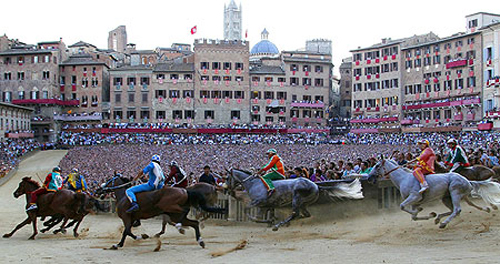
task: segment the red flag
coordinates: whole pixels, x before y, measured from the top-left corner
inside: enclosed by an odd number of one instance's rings
[[[197,26],[193,26],[195,27],[191,28],[191,35],[194,35],[197,31]]]
[[[248,28],[245,32],[245,38],[248,38]]]

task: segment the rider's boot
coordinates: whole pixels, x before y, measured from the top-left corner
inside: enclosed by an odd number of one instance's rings
[[[419,193],[422,193],[426,191],[429,187],[428,183],[426,182],[428,181],[424,181],[424,182],[420,184],[421,188],[419,191]]]
[[[138,206],[137,202],[132,202],[130,208],[125,212],[130,213],[131,213],[139,210],[139,204]]]
[[[31,204],[26,210],[26,212],[32,211],[38,209],[37,205],[35,204]]]

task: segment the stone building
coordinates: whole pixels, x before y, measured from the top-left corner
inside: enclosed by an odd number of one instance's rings
[[[195,123],[201,124],[203,123],[226,124],[231,122],[242,123],[250,123],[250,98],[249,75],[249,43],[245,41],[225,40],[222,41],[202,39],[204,40],[195,40],[194,47],[194,84],[195,92],[194,96],[195,112]]]
[[[242,40],[242,10],[241,5],[238,7],[234,1],[235,0],[231,0],[229,6],[224,5],[224,36],[223,34],[225,40]]]
[[[31,128],[31,115],[34,109],[8,103],[0,102],[0,142],[8,138],[33,138],[33,133],[29,132]]]
[[[352,67],[352,57],[342,59],[342,63],[339,68],[340,74],[341,75],[340,82],[340,107],[339,116],[342,118],[351,118],[351,109],[352,87],[352,73],[351,75]]]
[[[350,51],[353,53],[352,72],[352,79],[351,132],[358,133],[395,132],[400,131],[399,119],[401,111],[401,89],[402,85],[401,74],[401,65],[404,61],[401,56],[401,48],[423,42],[435,41],[438,37],[432,33],[397,40],[387,39],[382,39],[382,42],[366,48],[360,48]]]
[[[446,38],[421,43],[402,48],[402,53],[404,60],[402,67],[402,111],[401,124],[403,132],[438,131],[458,131],[472,129],[477,129],[477,124],[482,118],[482,102],[481,98],[482,90],[481,35],[478,31],[465,34],[460,33]]]
[[[126,28],[124,25],[120,25],[120,26],[113,30],[109,32],[108,41],[108,49],[113,50],[119,52],[125,52],[127,48],[127,35]]]

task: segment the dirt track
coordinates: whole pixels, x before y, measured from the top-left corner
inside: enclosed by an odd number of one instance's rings
[[[407,214],[400,212],[384,212],[379,215],[340,218],[324,211],[334,210],[334,205],[312,209],[313,218],[296,222],[289,227],[274,233],[262,225],[225,222],[208,222],[202,232],[207,248],[203,249],[195,243],[193,231],[189,230],[184,236],[179,234],[171,227],[161,241],[161,251],[153,252],[158,243],[155,239],[140,241],[132,241],[128,239],[124,248],[117,251],[104,250],[119,241],[121,224],[119,217],[108,215],[98,215],[88,216],[81,225],[81,237],[77,239],[73,238],[69,231],[67,235],[39,234],[36,241],[27,240],[32,231],[31,225],[22,229],[10,239],[0,238],[0,263],[18,262],[31,263],[152,263],[161,261],[171,263],[439,263],[500,263],[500,211],[489,214],[477,211],[465,205],[461,216],[451,223],[447,229],[441,231],[431,222],[412,222]],[[8,182],[0,188],[0,234],[7,233],[25,218],[24,208],[25,202],[24,197],[17,200],[11,195],[23,176],[38,173],[42,178],[64,155],[66,151],[46,151],[37,154],[22,162],[18,173]],[[158,220],[143,221],[143,226],[133,231],[137,234],[144,233],[153,234],[159,230],[160,224]],[[211,253],[235,247],[242,240],[247,240],[248,244],[245,248],[216,258],[211,257]],[[480,223],[489,224],[489,231],[481,232],[485,227]],[[443,206],[433,208],[440,212],[445,210]],[[320,210],[322,210],[320,223],[316,224]]]

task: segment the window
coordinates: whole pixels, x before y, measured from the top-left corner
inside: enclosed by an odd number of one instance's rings
[[[149,85],[150,83],[150,78],[148,77],[141,77],[141,85]]]
[[[212,110],[207,110],[205,111],[204,112],[204,119],[213,119],[214,117],[214,111]]]
[[[252,78],[252,82],[260,82],[260,77],[257,76],[253,76]]]
[[[235,68],[240,70],[244,70],[243,69],[244,64],[242,63],[235,63]]]
[[[277,92],[277,99],[280,100],[287,100],[287,92]]]
[[[211,91],[211,98],[216,98],[220,99],[222,94],[222,92],[220,91]]]
[[[474,76],[470,77],[467,78],[468,87],[476,87],[476,77]]]
[[[292,101],[296,102],[297,100],[297,96],[298,95],[294,94],[292,96]]]
[[[360,83],[355,83],[353,86],[353,92],[357,92],[362,91],[362,84]]]
[[[232,93],[233,95],[232,91],[223,91],[223,95],[222,93],[223,98],[227,98],[231,99],[233,98]],[[260,92],[259,94],[259,100],[260,98]]]
[[[190,74],[184,74],[184,80],[192,80],[192,75]]]
[[[173,80],[178,80],[179,79],[179,75],[177,74],[170,74],[170,79]]]
[[[305,118],[310,118],[311,116],[311,111],[309,110],[303,110],[303,114],[302,117]]]
[[[166,112],[164,111],[156,111],[156,119],[165,119],[166,117]]]
[[[4,80],[11,80],[11,73],[10,72],[6,72],[5,74],[4,72]]]
[[[221,79],[221,77],[219,76],[212,76],[212,80],[215,81],[220,81]]]
[[[172,113],[172,117],[175,119],[182,119],[183,114],[182,110],[173,110]]]
[[[190,90],[184,90],[183,92],[182,90],[183,96],[183,98],[192,98],[194,93],[194,91]]]
[[[200,91],[200,98],[210,98],[210,91],[205,90],[201,90],[203,91]]]
[[[265,81],[266,83],[271,82],[273,82],[273,77],[265,77]]]
[[[49,95],[48,91],[43,91],[42,94],[42,99],[49,99]]]
[[[157,74],[156,77],[156,79],[163,79],[161,80],[165,79],[165,74]]]
[[[142,93],[141,95],[142,99],[142,103],[147,103],[148,101],[148,93]]]
[[[136,84],[136,78],[134,77],[128,77],[127,80],[127,85],[128,85],[132,86]]]
[[[39,99],[39,92],[37,91],[32,91],[31,94],[31,99]]]
[[[32,60],[33,63],[38,63],[39,61],[39,57],[38,56],[34,56]]]
[[[323,66],[321,66],[317,65],[316,67],[315,65],[315,72],[318,73],[322,73],[323,71]]]
[[[150,111],[148,110],[141,110],[140,113],[140,118],[143,119],[149,119]]]
[[[311,68],[310,65],[303,65],[303,72],[309,72]]]
[[[25,73],[23,72],[18,72],[17,74],[18,80],[24,80],[25,78]]]
[[[360,53],[355,53],[353,56],[353,60],[356,61],[361,61],[362,59],[362,54]]]
[[[240,118],[240,111],[236,110],[232,111],[231,112],[231,119],[235,119],[239,120]]]
[[[323,86],[324,82],[324,80],[322,79],[315,79],[315,85],[316,87],[320,87]]]
[[[127,119],[134,119],[136,115],[136,111],[134,110],[128,110],[127,113]]]
[[[156,90],[155,93],[155,98],[157,99],[161,97],[162,98],[166,98],[166,90]]]
[[[21,100],[25,99],[24,92],[25,91],[19,91],[18,94],[18,99]]]
[[[49,63],[50,61],[50,56],[49,55],[45,55],[44,58],[44,63]]]
[[[466,54],[466,58],[470,60],[471,59],[476,59],[476,54],[475,50],[470,50],[472,51],[468,51]]]
[[[231,70],[232,63],[230,62],[224,62],[223,65],[223,69],[226,70]]]
[[[297,71],[298,67],[297,64],[291,64],[290,67],[290,71]]]
[[[244,92],[242,91],[234,91],[234,98],[237,99],[244,99]]]
[[[193,119],[195,115],[194,110],[186,110],[185,109],[184,114],[185,119]]]
[[[135,97],[134,93],[129,93],[128,96],[128,101],[129,103],[133,103],[135,98]]]
[[[237,82],[243,82],[244,80],[245,79],[241,76],[236,76],[235,79]]]
[[[221,63],[219,62],[212,62],[212,69],[216,70],[220,70],[221,68]]]
[[[303,95],[303,101],[310,102],[312,99],[313,98],[309,95]]]
[[[121,93],[115,93],[115,102],[117,103],[121,103]]]
[[[417,68],[421,67],[422,66],[422,62],[421,59],[416,59],[414,62],[414,67]]]
[[[122,111],[120,110],[114,110],[113,113],[113,118],[116,119],[121,119],[122,115]]]
[[[299,81],[299,78],[293,77],[291,77],[290,80],[290,85],[294,86],[298,85]]]
[[[456,79],[455,82],[455,89],[462,89],[463,87],[463,79]]]
[[[470,20],[469,23],[469,29],[470,29],[474,28],[478,26],[478,20],[476,19],[472,19],[474,20]]]
[[[223,80],[226,81],[231,81],[231,76],[223,76]]]
[[[180,94],[179,90],[169,90],[169,98],[180,98]]]
[[[122,85],[123,82],[123,78],[121,77],[116,77],[114,78],[113,79],[113,84],[114,86],[118,86]]]
[[[318,102],[323,102],[324,101],[324,97],[320,95],[316,95],[318,96],[315,96],[315,101]]]
[[[274,99],[274,92],[266,92],[268,91],[264,92],[264,99]]]

